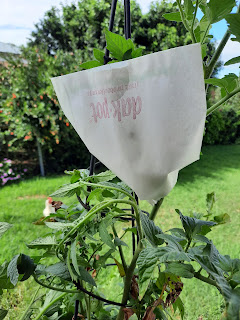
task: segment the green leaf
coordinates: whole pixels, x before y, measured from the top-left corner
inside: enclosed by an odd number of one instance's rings
[[[131,48],[125,52],[122,58],[123,61],[132,59],[132,54],[133,48]]]
[[[117,237],[115,237],[114,242],[115,245],[118,246],[127,246],[128,248],[128,245],[123,241]]]
[[[128,319],[131,320],[138,320],[138,318],[136,314],[134,314]]]
[[[218,224],[224,224],[230,222],[231,222],[230,216],[226,213],[225,214],[217,215],[219,216],[214,216],[214,221]]]
[[[70,223],[54,222],[45,222],[45,224],[48,228],[59,231],[59,230],[63,230],[67,228],[74,227],[74,223]]]
[[[142,56],[142,54],[143,48],[139,47],[141,48],[138,48],[132,51],[132,58],[136,58]]]
[[[5,222],[0,222],[0,237],[9,229],[14,225],[12,225],[10,224]]]
[[[88,202],[95,201],[102,202],[104,199],[102,194],[104,189],[96,188],[98,189],[94,189],[93,192],[92,190],[89,196],[88,197]]]
[[[190,217],[186,216],[183,216],[181,212],[177,209],[176,210],[176,211],[180,216],[181,221],[187,237],[191,241],[195,234],[200,234],[202,233],[202,229],[204,226],[211,227],[217,224],[214,222],[209,221],[205,221]]]
[[[17,266],[19,257],[20,257],[20,254],[19,254],[15,256],[14,256],[10,262],[7,269],[7,275],[10,279],[11,282],[15,287],[16,285],[17,284],[19,275]]]
[[[0,266],[0,292],[2,288],[3,289],[11,289],[15,287],[13,285],[8,277],[7,272],[8,264],[9,263],[5,262]]]
[[[96,284],[94,280],[91,275],[87,272],[85,268],[81,266],[79,266],[80,276],[81,279],[86,282],[90,284],[91,285],[96,287]]]
[[[102,220],[99,226],[99,234],[102,241],[106,244],[112,249],[115,250],[116,248],[113,242],[112,243],[112,239],[110,235],[107,230],[107,227],[104,220]]]
[[[163,244],[164,241],[163,240],[156,237],[157,234],[162,234],[162,230],[157,226],[155,225],[153,221],[149,219],[149,217],[145,214],[141,212],[140,213],[140,217],[143,230],[144,233],[149,242],[154,246],[157,246]]]
[[[7,310],[0,309],[0,320],[3,320],[6,316],[8,312]]]
[[[71,278],[70,274],[66,265],[64,262],[58,262],[58,263],[51,265],[41,271],[40,273],[47,275],[51,275],[55,277],[58,277],[65,280],[70,280]],[[37,269],[36,272],[37,274]]]
[[[91,180],[90,181],[95,183],[104,182],[110,181],[116,177],[116,176],[112,171],[108,170],[103,172],[102,172],[98,174],[91,176],[89,176],[87,180]]]
[[[208,214],[210,214],[213,208],[214,204],[216,201],[216,197],[215,192],[213,192],[208,194],[207,193],[206,200],[206,205]],[[220,80],[218,79],[208,79],[211,80]]]
[[[103,66],[104,62],[104,59],[105,53],[101,51],[98,49],[94,48],[93,51],[94,56],[97,61],[99,61]]]
[[[240,13],[236,13],[234,14],[228,14],[225,18],[228,24],[232,34],[236,36],[237,37],[237,41],[239,41],[240,35]]]
[[[52,194],[51,193],[51,197],[70,197],[74,195],[79,187],[79,182],[78,182],[71,184],[67,184],[63,186]]]
[[[54,236],[48,236],[44,238],[38,238],[27,245],[28,248],[33,249],[44,249],[57,245],[57,244],[56,240]]]
[[[181,17],[180,12],[173,12],[171,13],[167,13],[162,16],[166,19],[166,20],[180,22],[182,21]]]
[[[81,64],[80,67],[83,69],[90,69],[101,66],[102,65],[99,61],[95,60],[91,60],[93,61],[88,61],[86,62]]]
[[[194,273],[195,271],[192,266],[193,265],[187,264],[186,264],[178,262],[172,262],[168,264],[167,265],[165,272],[173,274],[177,276],[185,278],[189,278],[189,279],[194,277]]]
[[[71,258],[73,266],[77,274],[80,275],[80,272],[77,259],[76,246],[76,238],[75,240],[71,245]]]
[[[185,311],[184,309],[184,305],[180,297],[178,297],[176,301],[173,304],[173,308],[175,313],[177,309],[178,309],[182,320],[184,319],[184,315]]]
[[[154,270],[158,263],[172,262],[177,261],[186,261],[191,262],[188,256],[185,252],[178,250],[176,243],[175,246],[169,246],[157,248],[152,247],[148,247],[142,250],[137,261],[139,269],[139,277],[140,295],[142,298],[146,291],[153,274]],[[157,235],[160,237],[167,236],[164,234],[160,234],[162,235]]]
[[[106,36],[107,48],[112,54],[114,57],[120,61],[122,61],[125,53],[126,52],[130,49],[134,49],[134,45],[131,39],[126,40],[125,38],[121,36],[106,30],[105,32]]]
[[[193,19],[194,7],[192,1],[193,0],[184,0],[184,10],[187,20],[188,20],[192,21]]]
[[[73,173],[72,178],[71,176],[70,183],[72,184],[76,182],[80,179],[80,174],[79,170],[74,170]]]
[[[21,281],[25,281],[26,280],[34,273],[36,266],[33,260],[28,256],[24,254],[21,254],[18,260],[17,269],[18,267],[18,272],[20,275],[24,275],[21,279]]]
[[[235,288],[237,289],[232,290],[230,298],[228,301],[227,305],[226,316],[226,320],[239,320],[240,316],[240,288]]]
[[[232,73],[229,74],[224,76],[223,80],[226,82],[226,87],[221,89],[221,94],[222,98],[226,96],[227,94],[232,92],[233,90],[239,86],[238,78],[236,74]]]
[[[227,61],[224,65],[224,66],[228,66],[233,64],[240,63],[240,56],[233,58]]]
[[[236,5],[235,0],[210,0],[206,8],[206,15],[208,19],[208,21],[212,24],[217,22],[225,18],[227,14],[229,14],[232,10],[235,5]]]
[[[227,87],[227,83],[224,79],[210,78],[212,79],[207,79],[206,78],[205,83],[220,87],[225,88]],[[209,196],[212,194],[208,194],[207,197],[207,207],[209,206],[208,201],[208,196]]]
[[[40,312],[45,309],[47,310],[44,313],[47,317],[48,320],[50,316],[51,316],[57,311],[59,310],[61,304],[61,300],[58,301],[50,306],[48,305],[54,300],[62,294],[61,292],[53,291],[54,290],[49,290],[46,295],[45,297],[43,306],[39,309]],[[49,306],[49,308],[46,307]]]

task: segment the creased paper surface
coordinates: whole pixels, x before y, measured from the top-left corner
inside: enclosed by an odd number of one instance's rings
[[[201,45],[195,44],[151,54],[135,59],[107,65],[59,77],[53,78],[52,82],[61,106],[65,114],[91,153],[133,189],[141,199],[156,200],[167,195],[175,185],[179,170],[193,162],[199,159],[206,113],[206,103],[203,72],[201,53]]]

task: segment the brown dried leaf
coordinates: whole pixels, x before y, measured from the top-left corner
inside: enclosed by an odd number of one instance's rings
[[[144,316],[143,316],[142,320],[155,320],[156,318],[156,316],[153,311],[154,311],[155,308],[149,307],[148,307],[145,312]]]
[[[133,309],[128,308],[124,308],[123,310],[124,314],[124,320],[128,320],[135,312],[134,313]]]
[[[59,208],[60,210],[60,208],[63,203],[64,202],[58,201],[52,201],[51,205],[52,203],[52,207],[56,208],[55,209],[56,212]]]

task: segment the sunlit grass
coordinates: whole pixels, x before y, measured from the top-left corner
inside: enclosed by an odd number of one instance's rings
[[[181,226],[178,216],[175,212],[175,208],[180,209],[186,216],[192,212],[205,212],[205,201],[207,193],[214,191],[218,197],[214,209],[215,214],[228,213],[232,221],[226,225],[218,226],[209,234],[212,240],[222,254],[228,254],[233,258],[240,257],[239,235],[240,219],[240,146],[215,146],[203,148],[203,155],[200,160],[181,171],[177,185],[165,199],[155,222],[165,231],[172,227]],[[68,175],[58,177],[36,178],[0,189],[0,221],[5,221],[15,225],[0,239],[0,260],[10,259],[16,254],[20,252],[28,254],[30,252],[25,245],[34,239],[49,232],[45,227],[31,224],[42,216],[46,198],[61,185],[68,182]],[[216,289],[208,286],[199,281],[193,279],[184,281],[184,289],[181,295],[185,305],[186,312],[185,320],[216,320],[220,319],[221,298]],[[5,293],[0,303],[5,307],[12,309],[7,319],[18,319],[31,294],[36,289],[32,282],[27,282],[20,285],[16,290]],[[115,278],[116,270],[112,267],[103,274],[107,275],[100,283],[99,290],[103,290],[108,298],[118,299],[118,293],[121,288],[118,284],[122,281]],[[149,211],[152,207],[145,201],[141,201],[141,207]],[[129,257],[131,249],[128,248],[127,252]]]

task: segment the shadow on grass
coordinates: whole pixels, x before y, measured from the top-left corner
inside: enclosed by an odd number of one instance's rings
[[[240,145],[230,145],[224,146],[206,146],[202,148],[202,154],[200,160],[192,164],[180,171],[179,176],[178,184],[184,184],[190,182],[192,182],[197,179],[202,178],[208,178],[221,179],[221,172],[224,171],[234,169],[240,169]]]

